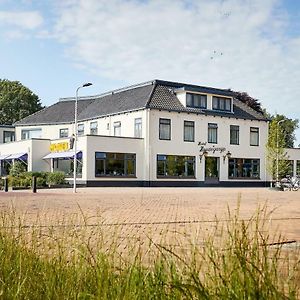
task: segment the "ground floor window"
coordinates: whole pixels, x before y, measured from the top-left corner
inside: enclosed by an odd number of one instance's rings
[[[260,176],[260,160],[258,159],[254,159],[234,158],[230,158],[229,161],[228,173],[228,177],[231,179],[240,178],[249,178],[249,179],[253,178],[258,179]]]
[[[288,163],[287,170],[287,174],[285,175],[288,175],[292,177],[294,173],[294,162],[293,160],[289,160]]]
[[[296,167],[296,175],[300,176],[300,160],[297,160]]]
[[[58,172],[57,171],[65,173],[65,176],[68,177],[73,177],[74,167],[74,162],[73,158],[54,158],[52,162],[53,163],[52,167],[54,172]],[[76,173],[77,177],[82,177],[82,157],[78,157],[77,155],[77,160]]]
[[[111,176],[132,177],[136,177],[136,154],[128,153],[119,153],[99,152],[95,152],[95,177],[106,176]]]
[[[157,155],[157,177],[195,177],[195,157],[193,156],[188,156],[168,155]]]

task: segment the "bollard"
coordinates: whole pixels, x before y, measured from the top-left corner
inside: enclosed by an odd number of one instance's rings
[[[8,192],[8,179],[6,176],[4,179],[4,192]]]
[[[37,183],[36,176],[33,176],[32,179],[32,192],[35,193],[37,192]]]

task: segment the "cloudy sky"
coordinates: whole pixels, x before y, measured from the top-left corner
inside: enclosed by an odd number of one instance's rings
[[[267,110],[272,113],[281,113],[291,118],[300,118],[300,0],[135,0],[66,0],[60,1],[0,0],[0,78],[20,81],[38,94],[44,105],[49,105],[57,101],[60,97],[73,96],[77,87],[84,82],[91,81],[95,85],[82,91],[82,94],[96,94],[116,88],[157,78],[248,92],[252,96],[259,99]],[[297,130],[297,146],[300,142],[300,130]]]

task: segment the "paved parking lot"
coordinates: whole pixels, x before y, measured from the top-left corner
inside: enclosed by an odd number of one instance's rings
[[[295,240],[300,241],[300,192],[282,192],[260,188],[134,188],[79,188],[77,194],[73,194],[71,189],[39,190],[37,194],[33,194],[29,191],[15,191],[7,193],[0,192],[0,210],[4,211],[13,208],[22,218],[23,224],[31,225],[35,224],[56,226],[62,224],[85,224],[91,227],[100,223],[108,234],[117,228],[119,239],[139,239],[151,236],[154,241],[159,241],[162,236],[171,238],[174,243],[182,235],[188,236],[192,239],[200,239],[199,233],[214,227],[216,218],[221,221],[228,219],[227,209],[229,208],[233,214],[237,208],[238,202],[240,202],[240,218],[247,219],[251,217],[259,207],[267,206],[267,210],[272,213],[265,218],[268,226],[272,232],[281,232],[287,240]]]

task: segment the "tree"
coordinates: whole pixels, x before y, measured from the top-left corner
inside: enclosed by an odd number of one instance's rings
[[[284,120],[284,121],[280,123],[280,127],[283,133],[284,141],[283,147],[288,148],[292,148],[294,147],[294,143],[296,139],[295,132],[295,130],[299,128],[299,121],[298,119],[292,120],[294,119],[290,119],[283,115],[275,114],[277,115],[272,115],[268,113],[265,110],[265,116],[269,119],[273,121],[273,120],[277,123],[282,120]]]
[[[231,91],[234,93],[234,97],[247,105],[259,113],[263,114],[264,113],[262,108],[261,104],[258,99],[256,99],[250,96],[245,92],[243,92]]]
[[[0,124],[12,124],[21,119],[29,115],[38,111],[43,108],[37,95],[32,92],[31,90],[24,86],[18,81],[10,81],[6,79],[0,79]]]
[[[266,146],[267,150],[267,167],[268,173],[272,176],[272,180],[277,179],[277,171],[279,180],[280,179],[285,176],[289,173],[290,164],[288,158],[289,158],[285,150],[285,137],[284,132],[282,126],[280,126],[283,122],[279,125],[276,119],[274,119],[270,122],[269,129],[268,141]]]

